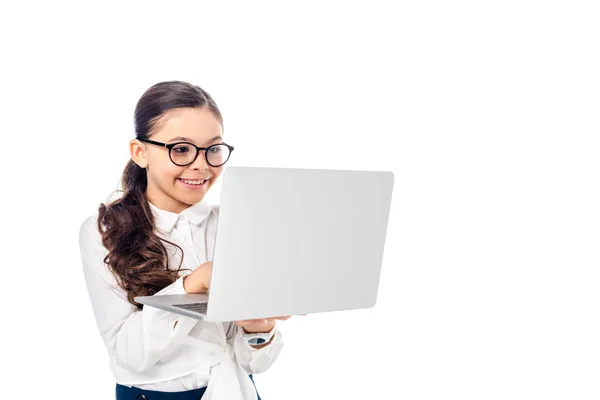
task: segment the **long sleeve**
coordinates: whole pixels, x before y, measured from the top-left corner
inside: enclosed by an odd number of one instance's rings
[[[84,275],[99,331],[106,346],[110,357],[115,359],[116,363],[122,367],[137,372],[142,372],[153,366],[163,357],[171,353],[183,340],[197,322],[197,320],[160,310],[153,307],[146,307],[138,311],[127,299],[125,291],[119,287],[116,280],[103,260],[109,251],[102,245],[95,218],[91,216],[82,224],[79,235],[79,239]],[[154,295],[173,294],[184,294],[182,277]]]
[[[232,322],[227,331],[227,338],[229,342],[233,342],[234,353],[238,363],[248,374],[259,374],[266,371],[277,359],[284,345],[281,332],[276,328],[274,336],[270,344],[262,348],[257,349],[245,343],[242,336],[244,331]]]

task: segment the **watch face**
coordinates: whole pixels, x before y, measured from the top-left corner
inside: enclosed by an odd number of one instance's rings
[[[256,337],[248,340],[248,343],[252,345],[260,345],[266,343],[266,340],[263,338]]]

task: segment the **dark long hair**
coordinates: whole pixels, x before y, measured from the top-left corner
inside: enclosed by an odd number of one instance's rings
[[[133,160],[129,160],[121,176],[122,196],[116,200],[99,206],[98,227],[102,237],[102,243],[108,249],[108,254],[104,260],[117,280],[120,287],[126,291],[129,302],[141,309],[142,305],[134,301],[134,297],[152,295],[177,280],[183,260],[183,255],[177,269],[172,269],[169,263],[167,250],[163,242],[176,246],[183,254],[183,250],[175,244],[159,237],[155,232],[154,218],[146,197],[147,179],[146,170],[138,166]],[[222,116],[216,104],[210,95],[200,87],[179,81],[170,81],[155,84],[144,93],[136,105],[134,116],[136,138],[147,138],[154,132],[161,117],[171,109],[186,107],[198,108],[207,107],[223,125]]]

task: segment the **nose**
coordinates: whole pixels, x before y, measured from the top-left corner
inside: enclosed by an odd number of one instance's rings
[[[192,164],[189,167],[195,170],[205,170],[209,169],[210,166],[207,162],[205,155],[205,150],[199,150],[196,158]]]

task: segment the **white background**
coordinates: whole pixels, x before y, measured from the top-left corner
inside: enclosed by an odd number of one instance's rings
[[[599,244],[600,12],[594,1],[460,1],[437,1],[169,2],[60,3],[54,1],[0,6],[2,229],[2,398],[20,398],[113,399],[114,383],[84,285],[78,245],[79,224],[115,189],[128,156],[134,106],[142,92],[157,81],[179,79],[198,84],[212,94],[224,113],[226,141],[237,147],[231,165],[392,170],[396,180],[377,306],[368,310],[300,317],[281,323],[287,344],[278,362],[256,380],[263,399],[600,399]],[[210,195],[217,201],[218,185]]]

